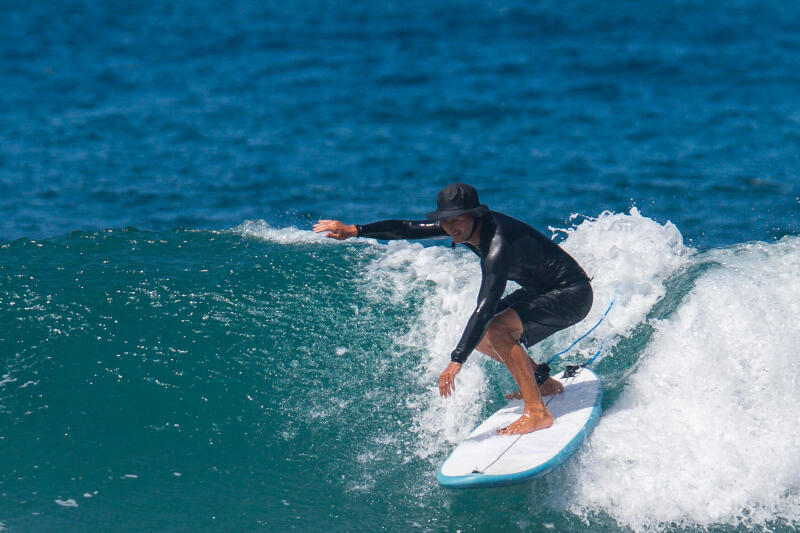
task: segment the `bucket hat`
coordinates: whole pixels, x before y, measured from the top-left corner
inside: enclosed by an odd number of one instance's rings
[[[486,215],[489,211],[488,206],[479,203],[478,194],[475,188],[467,184],[456,182],[445,187],[437,194],[437,210],[427,214],[426,217],[431,220],[442,220],[458,216],[464,214],[472,214],[479,217]]]

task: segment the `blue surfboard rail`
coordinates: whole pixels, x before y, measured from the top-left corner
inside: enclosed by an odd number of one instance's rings
[[[560,466],[570,457],[574,454],[593,429],[600,417],[602,406],[603,391],[601,383],[589,417],[581,430],[554,456],[546,462],[534,468],[524,471],[511,474],[496,475],[492,474],[475,473],[459,476],[447,476],[442,473],[443,464],[437,472],[437,481],[444,487],[454,489],[488,488],[506,486],[524,483],[547,474],[554,469]]]

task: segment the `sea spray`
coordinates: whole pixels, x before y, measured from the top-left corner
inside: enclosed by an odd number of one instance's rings
[[[669,222],[662,224],[643,216],[635,206],[629,214],[605,212],[594,218],[587,217],[575,226],[564,229],[551,228],[555,236],[566,236],[561,246],[578,260],[592,280],[594,295],[594,306],[583,324],[596,322],[604,312],[609,302],[615,300],[615,307],[606,320],[606,325],[615,335],[628,336],[666,291],[664,281],[687,261],[693,250],[685,245],[681,234],[675,225]]]
[[[459,375],[455,393],[449,398],[441,398],[438,393],[438,376],[450,362],[450,353],[458,341],[469,315],[473,311],[480,282],[479,264],[472,253],[463,250],[453,251],[444,246],[423,248],[419,243],[391,242],[386,248],[386,254],[371,264],[368,270],[368,279],[378,287],[388,288],[392,298],[405,298],[409,290],[416,289],[421,291],[422,299],[419,312],[414,316],[408,331],[398,337],[395,349],[412,357],[415,362],[414,370],[417,389],[408,400],[416,410],[414,417],[414,430],[419,439],[415,452],[421,457],[428,457],[440,453],[444,447],[461,439],[475,426],[481,413],[486,385],[482,356],[474,354],[471,364],[465,365]]]

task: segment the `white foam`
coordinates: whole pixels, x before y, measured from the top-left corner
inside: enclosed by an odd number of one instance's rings
[[[57,504],[63,507],[75,507],[73,508],[79,507],[79,506],[75,499],[71,499],[64,500],[58,499],[54,500]]]
[[[578,261],[592,280],[594,303],[590,314],[577,329],[593,324],[602,316],[611,301],[615,301],[613,310],[604,321],[604,336],[628,336],[652,308],[665,295],[664,281],[686,262],[694,251],[685,245],[681,234],[675,225],[668,221],[663,225],[642,215],[634,206],[628,214],[605,212],[594,218],[587,218],[575,227],[567,229],[551,229],[557,234],[566,234],[566,239],[560,245]]]
[[[323,234],[319,234],[309,230],[302,230],[295,227],[281,228],[275,228],[271,226],[266,222],[262,220],[246,221],[230,230],[231,231],[243,235],[281,244],[318,243],[323,243],[330,244],[340,242],[333,239],[328,238]]]
[[[439,452],[442,448],[465,437],[478,422],[486,386],[481,356],[473,356],[458,375],[456,392],[448,399],[439,398],[437,381],[439,375],[450,362],[450,353],[457,343],[469,316],[474,308],[480,281],[479,264],[470,252],[462,250],[455,252],[443,246],[424,247],[418,243],[391,240],[385,248],[385,252],[367,266],[366,277],[369,281],[368,290],[374,299],[387,298],[396,303],[403,302],[411,293],[418,292],[424,297],[420,311],[408,333],[398,339],[395,347],[400,352],[415,351],[423,354],[416,369],[419,390],[411,392],[406,404],[415,409],[414,429],[419,438],[416,454],[426,458]]]
[[[604,512],[622,525],[637,531],[660,529],[676,524],[684,527],[735,524],[766,526],[770,522],[800,523],[800,427],[796,405],[800,395],[798,351],[800,338],[800,237],[787,237],[774,244],[752,243],[696,255],[694,261],[716,261],[720,265],[704,273],[672,317],[654,323],[655,331],[623,393],[601,419],[589,442],[568,470],[568,485],[575,489],[566,499],[576,513]]]

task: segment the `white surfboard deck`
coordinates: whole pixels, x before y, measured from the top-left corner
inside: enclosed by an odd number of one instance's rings
[[[602,399],[602,386],[596,374],[585,368],[580,368],[573,377],[563,377],[563,371],[553,375],[564,384],[564,393],[557,395],[543,397],[544,402],[554,419],[554,424],[549,428],[522,435],[498,435],[496,431],[509,425],[521,416],[523,409],[523,400],[513,400],[482,423],[462,442],[452,452],[439,469],[437,479],[441,485],[450,488],[481,488],[517,484],[546,474],[566,461],[577,449],[593,428],[599,418]]]

